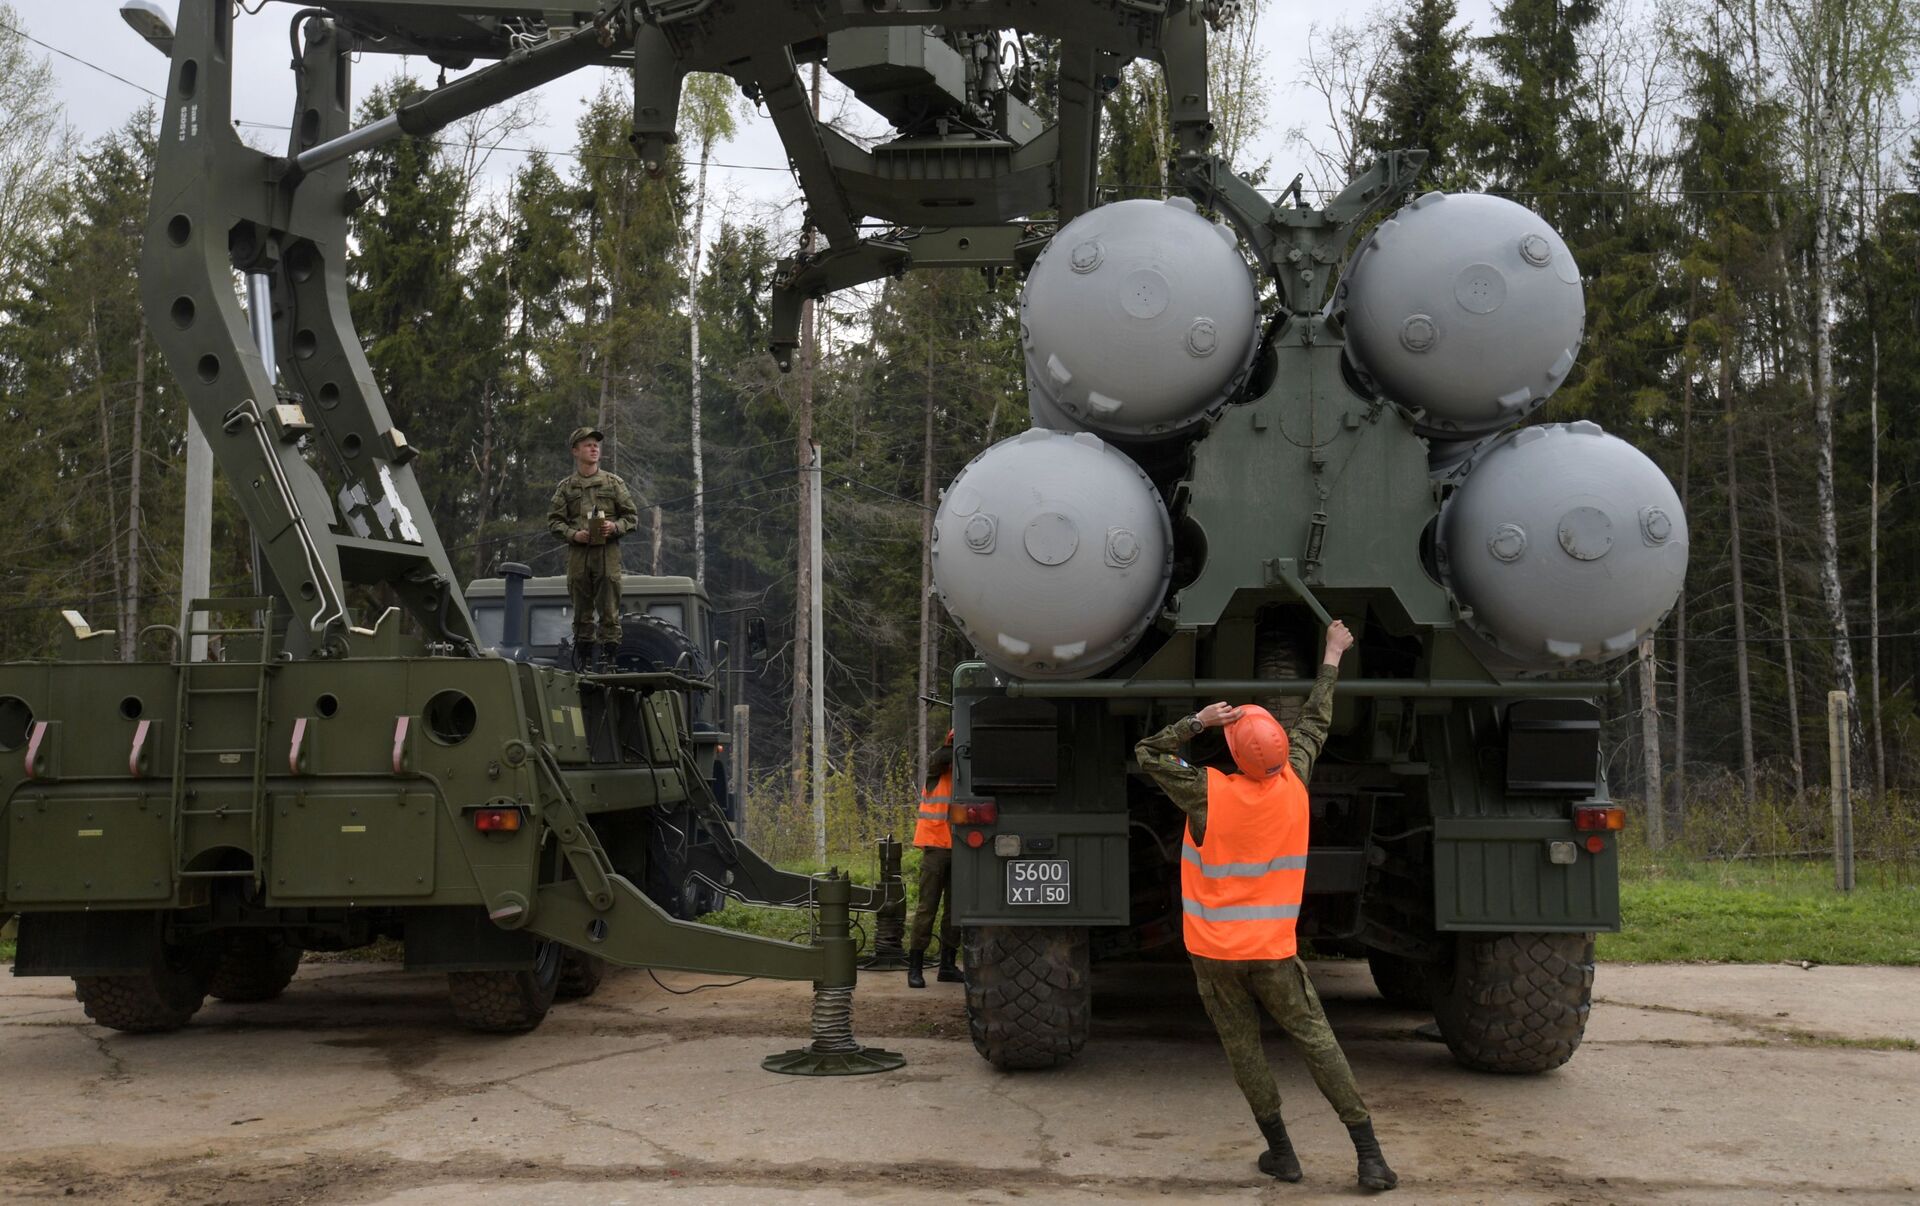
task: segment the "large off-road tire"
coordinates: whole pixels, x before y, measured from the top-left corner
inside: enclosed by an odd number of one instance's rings
[[[601,957],[568,950],[563,953],[556,990],[556,999],[566,1001],[589,998],[598,989],[605,975],[606,961]]]
[[[540,944],[533,969],[521,971],[473,971],[448,973],[450,1002],[458,1019],[467,1029],[490,1033],[521,1033],[533,1030],[542,1022],[556,999],[565,949],[549,940]]]
[[[100,1025],[127,1033],[159,1033],[183,1027],[203,1005],[208,990],[211,962],[204,947],[182,947],[163,943],[156,933],[152,967],[141,973],[74,977],[75,995],[88,1017]]]
[[[1439,1029],[1455,1059],[1468,1068],[1499,1073],[1539,1073],[1565,1064],[1579,1046],[1590,1011],[1594,969],[1594,937],[1591,933],[1460,934],[1450,975],[1442,974],[1434,1002]]]
[[[208,993],[219,1000],[235,1003],[260,1002],[278,997],[290,983],[301,961],[302,948],[275,931],[247,930],[221,935],[218,955],[208,986]]]
[[[1407,1008],[1425,1010],[1432,1008],[1432,965],[1373,948],[1367,948],[1366,957],[1373,980],[1382,997],[1392,1004]]]
[[[998,1069],[1015,1070],[1050,1068],[1065,1062],[1081,1050],[1089,1034],[1091,1014],[1090,938],[1085,927],[989,927],[966,927],[963,939],[967,1012],[972,1040],[977,1051]]]

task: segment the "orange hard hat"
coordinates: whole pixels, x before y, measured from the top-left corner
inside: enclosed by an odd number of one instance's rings
[[[1290,744],[1285,730],[1266,708],[1256,705],[1242,705],[1235,720],[1225,726],[1225,735],[1231,755],[1242,774],[1258,780],[1270,779],[1282,773],[1288,765]]]

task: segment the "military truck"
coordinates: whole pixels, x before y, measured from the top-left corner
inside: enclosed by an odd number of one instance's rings
[[[1604,681],[1577,676],[1633,650],[1672,606],[1686,569],[1686,525],[1675,490],[1645,455],[1590,423],[1523,426],[1572,369],[1584,315],[1579,269],[1555,231],[1511,200],[1427,193],[1380,223],[1350,260],[1343,248],[1368,215],[1407,194],[1421,157],[1388,155],[1325,208],[1276,204],[1210,175],[1189,182],[1223,217],[1209,222],[1189,199],[1123,201],[1086,212],[1058,231],[1028,276],[1021,303],[1033,428],[980,453],[947,488],[934,524],[933,577],[945,607],[983,657],[955,673],[955,918],[965,929],[971,1035],[982,1054],[1002,1068],[1048,1067],[1074,1055],[1090,1033],[1090,961],[1178,942],[1183,817],[1129,766],[1135,741],[1212,699],[1266,704],[1287,724],[1313,684],[1322,628],[1339,616],[1359,637],[1337,689],[1332,734],[1309,783],[1312,819],[1301,936],[1368,960],[1383,995],[1433,1012],[1455,1057],[1475,1069],[1534,1073],[1564,1064],[1579,1044],[1590,1004],[1595,932],[1619,927],[1617,807],[1608,799],[1599,746]],[[1242,251],[1275,280],[1278,305],[1261,314]],[[1192,759],[1233,771],[1222,741],[1195,741]]]

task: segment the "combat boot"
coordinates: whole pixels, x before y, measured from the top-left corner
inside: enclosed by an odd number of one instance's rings
[[[619,646],[617,642],[602,642],[597,645],[595,666],[596,672],[605,673],[612,673],[616,668],[616,659]]]
[[[1397,1176],[1385,1161],[1370,1120],[1348,1126],[1357,1154],[1357,1180],[1362,1188],[1373,1191],[1391,1190],[1397,1186]]]
[[[572,647],[572,669],[577,673],[585,673],[590,670],[595,649],[595,645],[591,642],[576,640]]]
[[[942,946],[936,980],[945,983],[964,983],[964,977],[957,965],[957,950]]]
[[[926,985],[924,973],[925,950],[909,950],[908,955],[907,983],[910,988],[923,989]]]
[[[1281,1117],[1277,1115],[1269,1119],[1257,1119],[1257,1124],[1270,1147],[1258,1158],[1258,1167],[1261,1172],[1286,1182],[1300,1182],[1303,1177],[1303,1171]]]

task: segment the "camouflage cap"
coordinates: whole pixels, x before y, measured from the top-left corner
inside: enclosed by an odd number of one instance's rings
[[[575,446],[584,439],[591,438],[604,441],[604,434],[599,430],[591,426],[579,426],[572,431],[569,441],[569,448]]]

